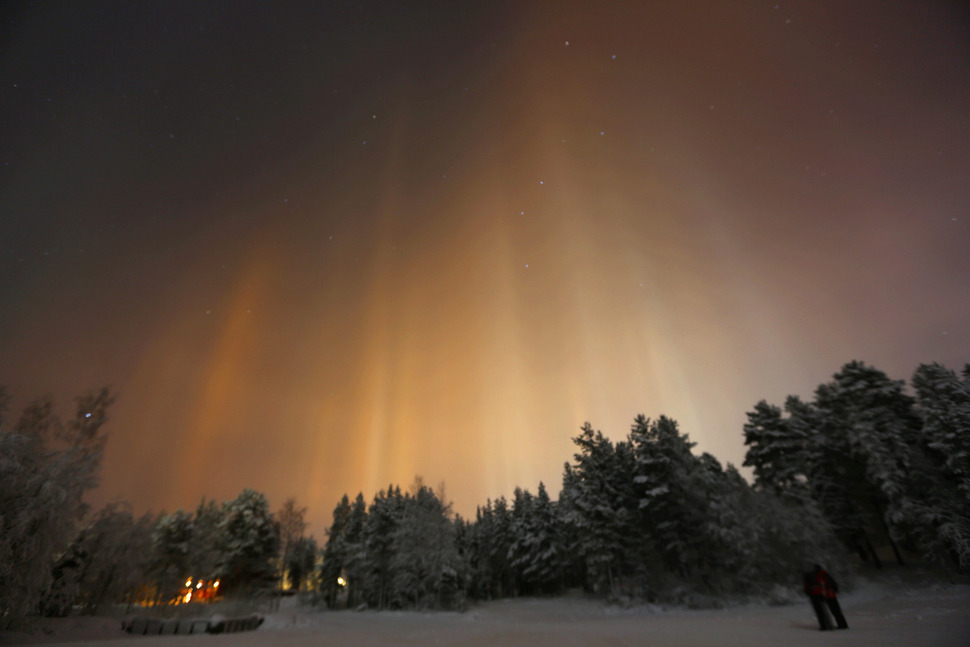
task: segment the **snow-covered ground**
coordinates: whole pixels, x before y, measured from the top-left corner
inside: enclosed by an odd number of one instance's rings
[[[818,632],[808,603],[786,606],[749,605],[717,610],[662,609],[654,607],[619,608],[580,598],[510,600],[480,604],[463,613],[373,612],[331,612],[292,608],[269,615],[260,630],[226,635],[131,637],[121,632],[118,621],[100,618],[69,618],[35,628],[35,633],[0,633],[0,646],[10,644],[71,642],[72,647],[91,645],[158,647],[318,647],[332,645],[361,647],[394,646],[545,646],[640,645],[652,647],[776,645],[786,647],[829,645],[888,647],[896,646],[970,646],[970,585],[929,584],[907,585],[890,579],[879,582],[861,582],[856,590],[840,597],[850,627],[849,631]]]

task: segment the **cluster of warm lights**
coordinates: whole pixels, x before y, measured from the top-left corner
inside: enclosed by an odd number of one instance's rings
[[[177,603],[189,603],[192,599],[194,594],[198,591],[198,596],[203,600],[214,598],[217,593],[220,585],[220,580],[214,580],[207,588],[204,580],[200,578],[193,587],[193,578],[189,577],[184,583],[183,592],[178,599]]]
[[[347,581],[342,577],[338,577],[337,580],[337,584],[342,587],[343,587],[347,585]]]

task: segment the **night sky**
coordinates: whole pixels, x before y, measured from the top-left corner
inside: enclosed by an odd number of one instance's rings
[[[489,2],[7,2],[0,11],[0,378],[14,398],[12,418],[28,400],[49,392],[65,408],[84,390],[109,385],[117,394],[96,505],[124,497],[140,512],[193,508],[203,496],[224,501],[248,486],[266,493],[275,509],[290,495],[307,507],[318,539],[339,496],[423,479],[432,486],[443,481],[457,511],[472,516],[476,505],[543,480],[555,497],[579,427],[586,420],[618,440],[638,413],[673,416],[702,450],[740,466],[745,415],[762,397],[779,404],[790,392],[805,395],[854,358],[906,380],[919,363],[937,361],[957,370],[970,359],[970,22],[957,3],[873,1],[791,2]]]

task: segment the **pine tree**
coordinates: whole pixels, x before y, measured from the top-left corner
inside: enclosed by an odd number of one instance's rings
[[[279,545],[279,529],[272,517],[266,495],[246,488],[233,500],[225,504],[225,514],[220,524],[220,556],[219,567],[222,583],[220,591],[237,592],[272,586],[274,579],[273,561],[277,557]]]
[[[466,532],[465,544],[467,553],[465,557],[469,567],[469,579],[467,585],[467,591],[472,598],[479,599],[490,599],[492,595],[492,575],[488,558],[488,547],[491,541],[492,529],[491,500],[487,500],[485,505],[476,507],[476,517],[474,522],[469,522]]]
[[[341,588],[338,579],[343,575],[345,564],[345,530],[348,523],[351,509],[349,498],[345,493],[333,512],[333,521],[327,532],[328,537],[323,556],[320,573],[320,590],[329,608],[336,608],[338,594]]]
[[[437,608],[454,603],[454,597],[457,592],[457,569],[458,561],[454,543],[454,528],[452,523],[450,506],[442,501],[436,494],[417,479],[410,493],[404,497],[401,521],[394,533],[393,584],[396,600],[402,607]]]
[[[368,510],[364,533],[365,537],[366,577],[369,584],[366,598],[369,604],[379,609],[386,609],[392,594],[393,571],[392,566],[394,551],[393,539],[402,514],[403,498],[399,487],[390,486],[386,492],[382,491],[376,495]]]
[[[453,524],[454,528],[454,543],[456,555],[456,569],[458,590],[456,594],[460,595],[462,600],[469,598],[478,598],[478,583],[472,580],[475,575],[472,567],[474,532],[473,524],[456,514]]]
[[[303,536],[306,526],[305,519],[307,508],[297,508],[295,498],[291,497],[286,499],[282,507],[274,516],[280,531],[280,556],[278,572],[278,579],[282,589],[290,559],[290,551]]]
[[[823,455],[816,469],[813,487],[820,487],[828,500],[822,500],[823,510],[837,512],[836,528],[853,531],[868,545],[870,535],[882,536],[889,542],[899,563],[903,561],[895,540],[892,519],[903,503],[912,459],[917,450],[919,425],[912,398],[904,393],[904,382],[889,379],[883,372],[854,360],[844,366],[831,382],[819,386],[816,392],[814,406],[819,416]]]
[[[127,504],[113,503],[92,515],[79,534],[67,555],[78,557],[77,582],[77,596],[73,604],[79,606],[82,613],[95,614],[105,605],[122,600],[133,601],[134,596],[148,585],[152,543],[151,538],[153,522],[149,513],[136,520]]]
[[[757,485],[804,502],[806,493],[817,503],[842,541],[865,559],[881,565],[874,545],[883,541],[890,543],[900,564],[903,558],[896,543],[897,538],[912,540],[914,475],[926,460],[919,439],[920,421],[916,414],[913,399],[904,392],[904,382],[889,379],[883,372],[857,361],[845,364],[831,381],[817,387],[812,404],[791,396],[785,402],[786,419],[780,411],[762,401],[748,417],[745,433],[748,450],[744,464],[754,467]]]
[[[632,512],[635,508],[632,486],[633,457],[627,442],[615,445],[587,422],[581,429],[581,434],[573,439],[579,450],[574,456],[576,463],[565,467],[561,500],[563,507],[563,520],[575,542],[574,548],[583,561],[588,584],[592,589],[608,595],[613,594],[628,566],[626,557],[633,537]]]
[[[509,550],[509,559],[517,580],[519,590],[525,593],[551,593],[561,586],[563,574],[562,569],[563,551],[555,511],[544,485],[540,482],[537,495],[533,496],[528,491],[516,488],[513,502],[512,519],[513,540]]]
[[[512,523],[506,500],[501,497],[494,502],[487,500],[485,505],[477,507],[475,523],[469,529],[469,553],[467,560],[470,570],[469,592],[476,597],[486,599],[499,598],[513,594],[514,577],[509,559],[512,541]]]
[[[218,576],[220,556],[218,551],[221,543],[221,527],[226,511],[226,507],[212,500],[203,499],[197,507],[192,519],[192,534],[189,547],[188,562],[188,573],[197,579],[210,580]]]
[[[511,544],[508,555],[517,592],[529,591],[533,587],[533,583],[525,576],[524,572],[534,557],[533,545],[535,538],[532,533],[531,515],[533,514],[533,496],[526,490],[516,487],[513,494],[511,517]]]
[[[174,513],[161,515],[156,523],[151,535],[153,557],[151,570],[157,585],[157,602],[166,603],[174,599],[185,580],[191,575],[189,557],[193,534],[193,520],[191,514],[179,510]]]
[[[49,399],[39,400],[29,405],[13,429],[4,429],[2,424],[8,398],[0,390],[0,583],[0,628],[17,624],[35,610],[52,583],[53,559],[68,548],[87,509],[82,499],[84,493],[97,485],[101,459],[106,437],[103,432],[107,411],[113,399],[106,389],[77,398],[74,418],[65,425],[53,412],[53,402]]]
[[[781,409],[762,400],[755,405],[755,409],[747,414],[748,421],[744,426],[745,444],[748,448],[743,465],[754,468],[755,486],[771,490],[778,494],[800,498],[807,498],[806,477],[811,460],[809,448],[810,436],[808,431],[790,423],[789,419],[783,417]],[[785,407],[789,410],[799,408],[802,402],[790,395]]]
[[[641,415],[636,418],[631,430],[630,439],[635,459],[635,482],[641,521],[652,540],[652,544],[662,557],[663,569],[682,578],[688,577],[699,558],[697,545],[700,541],[700,520],[703,516],[704,496],[693,488],[692,477],[698,468],[697,460],[690,451],[694,445],[685,434],[680,433],[676,422],[664,416],[653,422]]]
[[[291,546],[284,567],[290,586],[298,592],[303,592],[307,581],[312,576],[318,550],[315,540],[312,535],[308,537],[300,536]]]
[[[917,394],[922,426],[920,438],[924,462],[914,473],[915,477],[908,509],[901,516],[915,527],[926,550],[940,561],[953,564],[962,569],[970,569],[970,363],[964,367],[962,378],[939,364],[922,364],[915,371],[912,382]]]
[[[512,526],[512,515],[507,501],[504,496],[496,499],[491,511],[492,526],[490,540],[487,545],[488,551],[489,570],[492,574],[492,587],[497,597],[511,596],[515,595],[513,570],[509,558],[509,553],[513,539]]]
[[[365,559],[365,527],[367,519],[367,508],[362,493],[358,493],[351,507],[343,533],[344,567],[344,573],[346,582],[348,606],[354,608],[364,596],[367,586],[367,569]]]
[[[922,421],[921,437],[927,448],[933,452],[933,462],[945,473],[948,483],[957,490],[965,501],[970,501],[970,363],[964,367],[962,378],[939,364],[923,364],[917,368],[912,381],[918,395],[919,411]]]

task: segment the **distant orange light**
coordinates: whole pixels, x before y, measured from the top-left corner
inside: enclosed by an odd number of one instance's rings
[[[192,584],[192,578],[188,578],[185,583],[185,587],[190,587]]]
[[[196,585],[196,589],[201,589],[203,585],[203,581],[200,580]]]
[[[192,597],[192,592],[191,590],[185,595],[184,600],[185,603],[191,602],[190,601]]]
[[[217,580],[213,583],[213,588],[218,588],[220,584],[220,582],[221,581]]]

